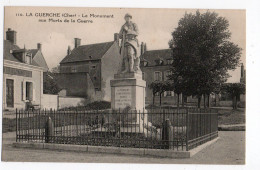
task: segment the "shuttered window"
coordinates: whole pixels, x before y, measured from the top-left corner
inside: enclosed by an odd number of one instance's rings
[[[157,81],[162,81],[162,72],[157,71],[155,72],[154,73],[154,80]]]

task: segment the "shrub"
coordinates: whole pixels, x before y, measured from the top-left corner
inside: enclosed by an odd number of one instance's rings
[[[61,109],[59,110],[65,110],[63,109],[68,110],[101,110],[110,109],[111,107],[111,102],[105,101],[97,101],[90,103],[83,106],[70,107]]]

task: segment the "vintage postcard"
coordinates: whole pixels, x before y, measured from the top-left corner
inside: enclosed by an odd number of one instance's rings
[[[99,163],[137,163],[180,164],[218,164],[245,165],[246,57],[246,10],[222,9],[207,9],[105,8],[70,7],[31,7],[5,6],[4,11],[3,69],[2,118],[2,162],[72,162]]]

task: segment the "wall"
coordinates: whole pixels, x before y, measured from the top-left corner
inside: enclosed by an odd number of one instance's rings
[[[3,109],[6,109],[13,110],[17,108],[20,109],[25,109],[25,101],[23,98],[23,83],[27,81],[33,83],[33,94],[34,92],[33,99],[33,103],[36,104],[41,104],[41,99],[43,92],[43,70],[37,67],[29,65],[23,63],[19,63],[6,60],[4,62],[4,66],[20,69],[25,70],[32,71],[32,77],[26,77],[14,75],[7,74],[3,74]],[[14,107],[12,108],[7,108],[6,101],[6,79],[10,79],[14,80]]]
[[[89,75],[87,74],[89,73],[63,73],[65,74],[60,73],[58,74],[57,75],[57,82],[60,88],[66,90],[66,95],[69,96],[86,97],[88,96],[90,91],[95,92],[94,85],[93,85]]]
[[[73,107],[81,105],[84,100],[84,98],[76,97],[60,97],[59,95],[58,99],[59,99],[58,105],[59,103],[58,108],[61,109],[67,107]]]
[[[101,61],[101,78],[102,76],[101,82],[103,99],[101,100],[111,101],[111,93],[110,80],[114,78],[114,74],[115,74],[118,72],[120,63],[122,63],[122,58],[120,57],[119,48],[118,44],[115,41],[114,43],[107,52],[106,52]]]
[[[53,109],[57,110],[58,108],[58,95],[44,94],[43,93],[42,99],[41,108],[46,109]]]
[[[89,74],[91,79],[93,83],[95,88],[100,90],[101,86],[101,68],[100,60],[92,60],[90,61],[84,61],[78,62],[64,63],[60,65],[60,69],[61,73],[66,73],[73,74],[72,69],[75,69],[76,73],[87,73]],[[91,67],[94,66],[95,66],[95,68]]]

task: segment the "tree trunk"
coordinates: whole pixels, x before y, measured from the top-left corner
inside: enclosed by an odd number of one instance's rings
[[[237,97],[235,95],[235,109],[237,109]]]
[[[177,94],[177,108],[179,108],[179,94]]]
[[[207,103],[208,108],[210,108],[210,95],[208,95],[207,98],[208,102]]]
[[[236,110],[236,96],[233,96],[232,105],[234,110],[235,108]]]
[[[160,93],[160,107],[161,105],[161,97],[162,93]]]
[[[204,104],[203,102],[204,108],[206,108],[206,96],[207,95],[203,94],[203,100]]]
[[[202,95],[198,96],[198,108],[200,108],[201,100],[201,96]]]
[[[153,105],[155,105],[155,94],[153,94]]]
[[[184,95],[182,93],[182,107],[184,107]]]

